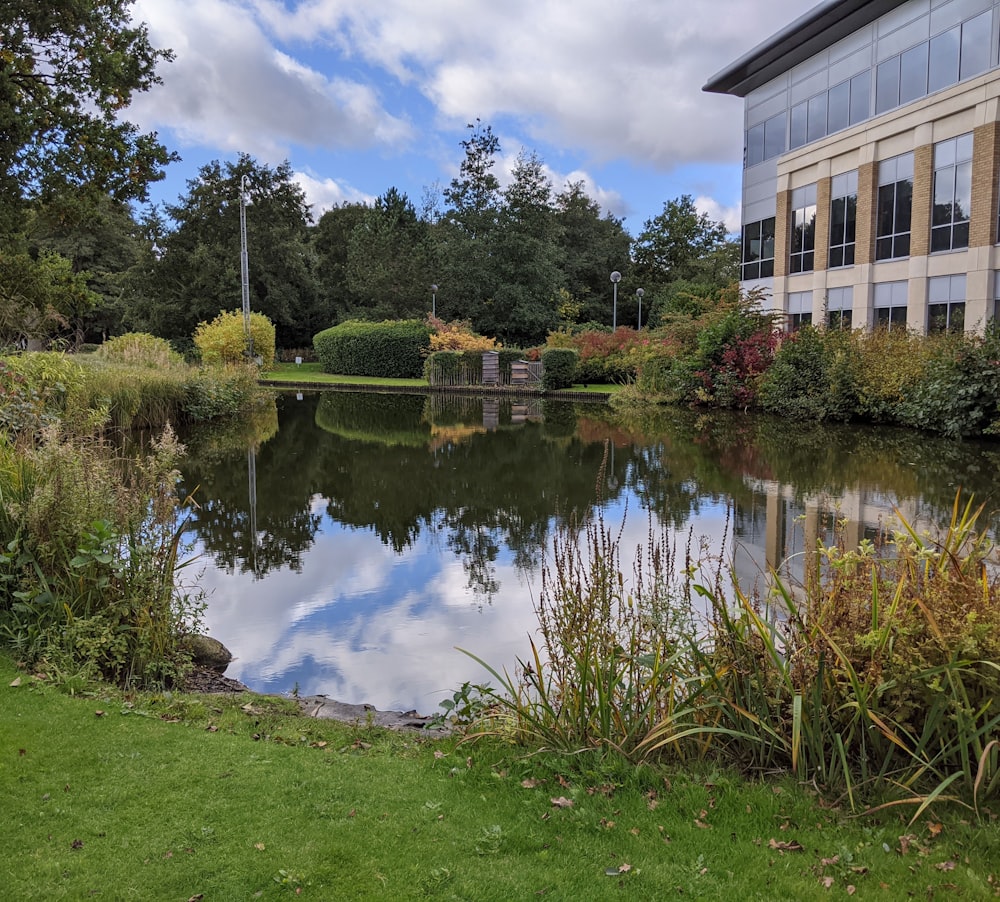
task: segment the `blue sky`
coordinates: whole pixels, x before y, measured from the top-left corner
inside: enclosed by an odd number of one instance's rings
[[[718,0],[700,3],[684,0],[303,0],[135,0],[134,18],[147,23],[154,45],[173,49],[177,59],[161,68],[164,84],[137,98],[127,116],[183,157],[152,191],[152,201],[175,203],[203,163],[233,160],[241,150],[272,166],[288,159],[317,217],[328,207],[346,201],[370,201],[394,186],[420,206],[426,192],[447,186],[461,163],[467,124],[478,118],[493,127],[503,154],[496,171],[502,182],[521,149],[535,152],[547,166],[555,191],[576,180],[634,235],[673,198],[690,193],[700,208],[736,231],[739,221],[742,101],[700,92],[709,77],[814,5],[813,0]]]

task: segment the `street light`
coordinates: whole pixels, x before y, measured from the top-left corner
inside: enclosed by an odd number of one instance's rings
[[[246,207],[248,175],[242,175],[240,183],[240,222],[242,303],[248,358],[252,362],[254,358],[254,351],[250,323],[249,283],[246,220]]]
[[[644,295],[644,291],[641,287],[636,290],[636,294],[638,299],[638,327],[637,331],[641,331],[641,315],[642,299]]]
[[[613,271],[610,276],[610,279],[613,284],[613,330],[616,330],[617,326],[617,294],[618,284],[622,278],[621,273],[617,271]]]
[[[435,283],[430,286],[432,293],[432,316],[436,317],[436,294],[438,290],[438,287]]]

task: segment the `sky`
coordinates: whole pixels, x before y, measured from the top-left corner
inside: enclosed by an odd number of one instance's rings
[[[742,100],[700,90],[710,77],[815,5],[815,0],[711,0],[334,0],[135,0],[133,18],[146,23],[154,46],[172,49],[176,59],[159,67],[164,84],[136,97],[126,116],[182,157],[151,190],[151,202],[176,204],[201,166],[212,161],[235,161],[241,151],[272,167],[288,161],[317,221],[323,211],[345,202],[370,202],[394,186],[418,207],[457,176],[469,124],[479,120],[499,138],[502,153],[494,171],[503,185],[520,152],[536,153],[557,192],[576,181],[634,236],[673,199],[687,193],[708,216],[738,232],[742,149]]]

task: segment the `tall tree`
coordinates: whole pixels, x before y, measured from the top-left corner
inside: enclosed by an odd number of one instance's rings
[[[612,292],[609,274],[616,270],[628,276],[631,240],[620,219],[608,214],[602,216],[599,204],[587,195],[582,182],[572,182],[555,197],[556,218],[559,225],[558,242],[565,289],[568,295],[564,319],[578,323],[595,322],[610,326],[612,322]]]
[[[435,230],[440,242],[440,293],[438,297],[438,313],[445,318],[471,319],[476,328],[482,330],[489,319],[489,308],[497,288],[496,258],[494,246],[502,202],[499,180],[493,171],[501,147],[489,124],[484,126],[478,119],[468,126],[472,135],[461,143],[465,153],[458,175],[444,191],[445,210]]]
[[[151,272],[156,287],[137,298],[133,318],[145,329],[171,339],[188,340],[199,322],[212,319],[221,310],[240,309],[241,302],[239,206],[245,180],[247,205],[247,236],[251,308],[269,317],[275,323],[278,347],[300,347],[311,343],[312,335],[329,324],[318,303],[314,274],[315,262],[309,234],[309,212],[302,189],[294,182],[288,161],[273,169],[244,154],[234,163],[211,162],[200,169],[198,177],[188,182],[188,194],[165,210],[176,226],[164,236],[160,254]]]
[[[169,51],[152,48],[145,25],[132,23],[130,0],[7,0],[0,7],[0,178],[0,231],[14,231],[25,201],[66,193],[66,189],[87,186],[120,200],[145,199],[148,183],[163,177],[162,168],[173,158],[152,134],[140,134],[135,125],[117,118],[136,92],[145,91],[158,82],[156,64],[171,58]]]
[[[71,339],[76,343],[86,340],[99,341],[108,336],[122,331],[123,297],[128,271],[138,263],[142,249],[141,228],[134,219],[129,205],[105,195],[90,197],[75,194],[64,197],[56,197],[39,207],[29,219],[27,233],[31,255],[43,252],[58,254],[70,261],[72,273],[85,275],[87,287],[94,296],[94,303],[69,312]]]
[[[325,312],[327,321],[323,329],[349,317],[356,304],[353,286],[347,271],[349,245],[351,234],[368,212],[368,205],[360,203],[344,203],[323,213],[312,232],[313,245],[316,256],[316,277],[321,309]]]
[[[145,26],[131,21],[131,0],[6,0],[0,4],[0,319],[7,325],[6,335],[32,336],[46,334],[52,321],[52,286],[72,274],[49,253],[30,253],[23,233],[30,208],[39,202],[70,199],[99,206],[107,196],[119,203],[145,199],[149,183],[163,177],[163,167],[175,157],[160,144],[155,134],[141,134],[135,125],[118,118],[136,92],[144,92],[158,82],[157,64],[170,58],[169,51],[153,48]]]
[[[349,237],[346,274],[357,303],[356,313],[365,318],[377,320],[390,319],[422,318],[428,311],[434,270],[428,224],[419,219],[415,208],[406,195],[393,187],[377,199],[354,227]]]
[[[558,266],[558,225],[552,205],[552,185],[537,154],[521,151],[512,174],[512,181],[503,193],[503,202],[495,242],[498,282],[493,304],[488,308],[488,318],[481,322],[480,331],[496,336],[506,343],[524,347],[544,341],[546,334],[558,325],[558,290],[562,284],[562,274]]]
[[[634,245],[634,278],[643,285],[649,298],[651,311],[665,311],[684,303],[685,296],[709,295],[737,279],[738,247],[729,237],[724,224],[712,220],[706,213],[698,211],[690,194],[665,202],[662,213],[646,222]]]

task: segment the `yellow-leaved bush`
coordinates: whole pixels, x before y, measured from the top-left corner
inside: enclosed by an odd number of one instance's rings
[[[193,337],[194,343],[199,350],[203,362],[209,364],[233,364],[246,362],[247,347],[245,326],[242,311],[222,311],[209,323],[203,322],[198,325]],[[262,359],[261,368],[267,371],[273,367],[275,355],[275,327],[264,314],[251,312],[250,317],[250,332],[253,342],[254,355]]]
[[[427,319],[427,323],[431,330],[429,352],[433,353],[437,351],[488,351],[497,350],[501,347],[496,340],[474,333],[469,322],[457,320],[450,322],[446,322],[430,314]]]

